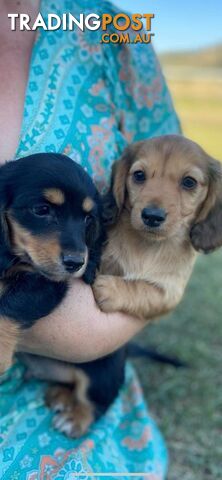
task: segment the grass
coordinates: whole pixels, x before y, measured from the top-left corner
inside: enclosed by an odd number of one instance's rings
[[[201,144],[206,151],[214,157],[222,160],[222,74],[220,82],[219,78],[215,80],[210,78],[202,79],[199,77],[185,80],[178,78],[176,79],[170,78],[168,82],[176,108],[182,123],[182,127],[185,135]]]
[[[173,315],[150,326],[137,338],[141,344],[157,346],[162,352],[177,356],[189,364],[189,368],[179,369],[146,361],[137,360],[136,364],[152,414],[156,419],[166,439],[170,455],[170,468],[168,480],[218,480],[222,478],[222,377],[221,373],[222,357],[221,341],[222,337],[222,291],[221,287],[222,271],[222,251],[206,256],[200,256],[183,300]],[[170,79],[169,83],[186,135],[201,143],[212,154],[222,159],[222,84],[208,80],[199,82],[195,79],[185,81]]]
[[[207,68],[217,68],[217,69],[222,67],[222,43],[221,43],[207,47],[200,49],[195,49],[195,48],[191,51],[183,51],[163,53],[160,58],[163,65],[173,65],[178,67],[182,67],[186,66],[190,68],[190,67]]]
[[[221,440],[222,430],[222,377],[221,373],[222,357],[221,341],[222,337],[222,324],[221,320],[222,304],[221,276],[222,264],[222,251],[208,256],[199,258],[194,272],[183,301],[173,315],[147,328],[146,333],[138,337],[141,344],[158,346],[160,351],[177,356],[188,364],[188,368],[176,369],[172,367],[139,360],[136,361],[138,369],[149,405],[150,409],[160,426],[166,438],[170,453],[171,466],[168,480],[218,480],[222,478],[222,444]]]

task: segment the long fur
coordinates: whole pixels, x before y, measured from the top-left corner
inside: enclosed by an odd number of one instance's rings
[[[181,299],[190,276],[198,251],[208,252],[222,245],[222,177],[220,164],[210,157],[194,142],[179,136],[166,136],[134,144],[127,148],[119,161],[114,164],[110,191],[103,199],[103,222],[107,228],[107,242],[103,250],[100,272],[93,284],[96,266],[98,266],[101,246],[101,235],[97,236],[96,245],[92,245],[89,249],[88,267],[83,276],[84,280],[93,285],[94,295],[101,309],[106,312],[120,311],[151,321],[171,311],[175,308]],[[102,359],[77,366],[62,362],[31,355],[23,355],[22,359],[27,364],[32,375],[36,377],[60,384],[49,389],[46,396],[47,405],[56,412],[53,423],[56,428],[70,437],[78,437],[86,432],[94,419],[105,411],[115,398],[124,380],[124,369],[126,349],[122,349]],[[13,228],[9,223],[12,215],[5,215],[13,198],[9,190],[10,181],[0,181],[0,201],[2,197],[2,217],[0,242],[1,258],[0,268],[2,272],[1,289],[1,298],[8,298],[9,288],[14,288],[15,298],[18,293],[18,309],[11,303],[6,312],[15,317],[13,322],[5,320],[0,323],[6,346],[12,340],[14,349],[18,333],[18,325],[26,327],[36,321],[38,294],[33,304],[33,314],[26,307],[26,299],[32,294],[34,286],[37,293],[39,276],[36,272],[21,270],[6,279],[7,265],[9,270],[16,272],[16,261],[14,252],[10,245],[10,232]],[[141,219],[141,211],[152,203],[167,211],[167,219],[163,227],[154,231],[145,227]],[[42,254],[43,245],[36,249],[36,242],[31,241],[24,231],[14,225],[14,229],[27,244],[27,248],[47,265],[47,252]],[[59,303],[65,294],[66,283],[48,280],[44,277],[45,283],[49,282],[51,290],[51,304],[57,299]],[[182,189],[182,179],[186,174],[196,178],[197,184],[195,191],[189,192]],[[141,188],[133,182],[133,172],[141,169],[146,173],[146,180]],[[26,279],[23,302],[20,298],[19,284],[16,280],[16,275]],[[58,254],[58,246],[55,242],[48,245],[48,251]],[[57,191],[53,193],[55,201],[61,203],[64,197]],[[86,178],[84,195],[88,197],[91,192]],[[57,305],[47,304],[41,299],[42,306],[47,306],[50,311]],[[10,358],[5,354],[4,368],[10,363]],[[32,171],[33,163],[24,166]],[[90,204],[88,199],[83,203],[87,208]],[[7,185],[7,194],[1,193]],[[72,189],[83,183],[78,181]],[[59,185],[53,183],[52,187],[57,189]],[[41,311],[41,316],[46,315],[47,311]],[[39,157],[33,159],[38,164]],[[79,233],[80,223],[77,229]]]
[[[86,284],[92,285],[99,267],[102,246],[105,236],[102,224],[102,205],[101,198],[88,174],[78,165],[67,157],[57,154],[37,154],[7,164],[0,169],[0,214],[1,218],[0,233],[0,372],[3,373],[11,364],[19,337],[23,329],[28,329],[41,318],[53,311],[64,298],[71,282],[75,277],[82,278]],[[53,425],[71,437],[77,437],[84,434],[96,417],[105,411],[116,396],[124,379],[124,350],[97,361],[82,365],[80,369],[74,365],[33,355],[20,354],[20,358],[28,368],[28,374],[53,384],[46,393],[46,403],[53,410],[60,408],[60,413],[54,416]],[[63,254],[84,255],[84,265],[76,272],[67,272],[62,262]],[[50,205],[50,214],[40,218],[36,213],[43,205]]]
[[[222,245],[222,172],[220,163],[210,157],[195,143],[181,136],[171,135],[140,142],[128,147],[119,161],[114,165],[111,190],[107,194],[105,203],[107,212],[108,236],[107,246],[103,253],[100,273],[93,286],[95,297],[102,310],[106,312],[121,311],[137,317],[152,320],[169,312],[180,302],[193,268],[198,251],[211,251]],[[166,211],[166,221],[157,229],[145,227],[142,218],[143,209],[153,204]],[[186,175],[196,179],[196,187],[190,191],[183,188],[182,180]],[[138,170],[144,172],[145,180],[141,185],[134,182],[133,173]]]

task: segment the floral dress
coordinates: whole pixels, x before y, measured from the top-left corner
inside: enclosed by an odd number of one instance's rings
[[[107,185],[112,164],[120,155],[125,146],[130,142],[153,136],[179,132],[180,128],[165,82],[151,45],[142,44],[134,45],[130,44],[116,45],[100,43],[101,31],[47,31],[39,29],[33,49],[26,95],[22,127],[16,158],[39,152],[60,152],[66,154],[83,166],[94,179],[100,189]],[[136,479],[161,480],[165,478],[167,466],[167,454],[164,442],[155,423],[148,412],[136,374],[129,363],[126,369],[126,381],[118,396],[105,415],[92,426],[88,434],[79,440],[71,440],[51,428],[52,413],[44,405],[45,384],[39,381],[24,381],[25,366],[15,363],[12,368],[0,378],[0,480],[64,480],[101,478],[104,472],[110,480],[118,473],[121,479],[129,479],[132,473]],[[61,15],[70,12],[77,17],[81,13],[92,13],[91,0],[42,0],[40,10],[44,18],[51,12]],[[93,12],[117,14],[116,9],[107,1],[93,1]]]

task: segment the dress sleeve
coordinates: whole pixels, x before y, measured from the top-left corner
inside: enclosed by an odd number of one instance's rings
[[[136,141],[155,136],[181,133],[180,123],[176,114],[170,94],[158,60],[151,44],[140,43],[116,44],[102,44],[104,54],[104,58],[107,78],[110,85],[111,94],[119,120],[119,125],[124,136],[128,142]],[[118,13],[115,9],[109,2],[105,2],[109,11],[113,16]],[[137,32],[129,29],[129,35],[134,38]],[[117,33],[111,27],[109,33]]]

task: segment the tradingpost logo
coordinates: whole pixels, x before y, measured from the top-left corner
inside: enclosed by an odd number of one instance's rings
[[[40,11],[36,18],[32,19],[28,14],[22,13],[9,13],[8,16],[10,23],[10,27],[12,31],[19,30],[36,30],[40,28],[50,31],[55,31],[61,29],[65,31],[73,31],[77,28],[83,32],[86,30],[95,31],[101,30],[101,43],[151,43],[154,34],[152,31],[152,21],[156,15],[150,13],[143,14],[135,13],[128,15],[124,13],[119,13],[113,16],[113,15],[106,13],[99,15],[95,13],[91,13],[87,15],[80,13],[78,17],[74,16],[70,13],[65,13],[60,16],[55,13],[50,13],[46,16],[42,16]],[[111,29],[113,33],[109,33]]]
[[[124,13],[120,13],[115,16],[108,14],[103,14],[101,21],[101,29],[106,32],[103,33],[101,39],[101,43],[151,43],[154,33],[151,32],[152,24],[152,19],[154,18],[154,14],[133,14],[130,16]],[[107,32],[111,24],[117,30],[111,34]],[[143,28],[147,33],[140,33]],[[125,31],[130,29],[130,33]]]

